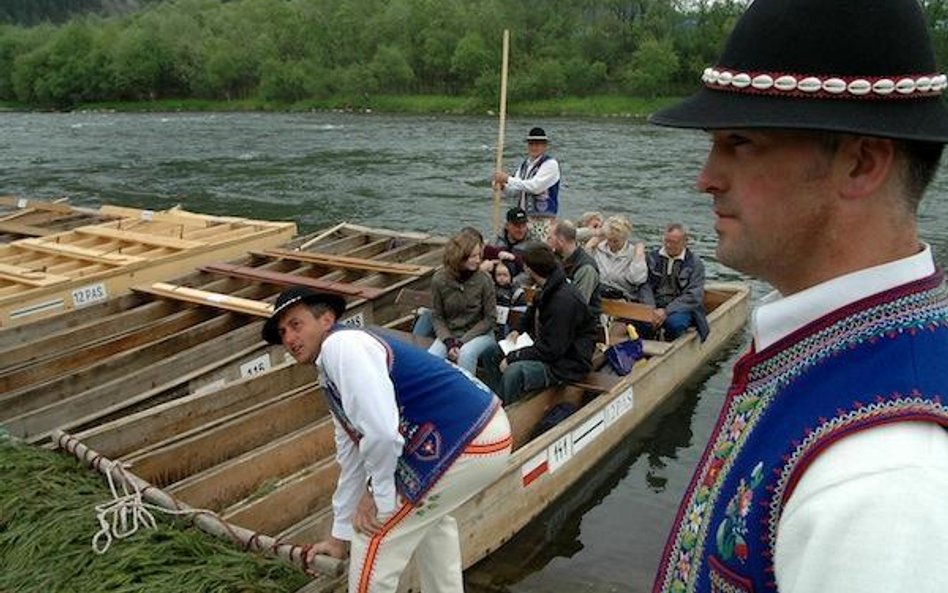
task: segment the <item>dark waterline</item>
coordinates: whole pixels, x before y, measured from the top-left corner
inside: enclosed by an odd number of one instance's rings
[[[346,221],[369,225],[450,234],[466,224],[490,231],[491,194],[487,179],[493,167],[496,121],[488,118],[338,114],[38,114],[0,113],[0,193],[39,198],[69,197],[76,204],[110,203],[157,209],[179,204],[195,211],[296,221],[303,232]],[[747,343],[746,333],[676,396],[674,404],[622,443],[609,458],[547,514],[469,575],[473,591],[644,591],[649,589],[663,542],[680,497],[708,438],[730,378],[730,368]],[[652,127],[624,119],[557,118],[540,121],[509,120],[505,158],[509,169],[520,156],[523,136],[532,125],[543,125],[552,136],[552,151],[560,160],[564,177],[562,214],[574,218],[588,209],[631,215],[638,238],[655,245],[667,221],[685,222],[694,237],[693,247],[706,261],[709,280],[745,279],[715,261],[710,201],[692,188],[709,143],[704,134]],[[920,236],[933,245],[939,265],[948,264],[947,183],[943,167],[920,212]],[[751,282],[755,300],[769,289],[762,283]]]

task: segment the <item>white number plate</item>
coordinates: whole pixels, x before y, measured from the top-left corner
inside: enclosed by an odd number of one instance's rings
[[[240,373],[241,377],[248,377],[256,375],[271,369],[269,355],[265,354],[240,365]]]
[[[78,288],[72,291],[72,299],[75,308],[80,308],[104,301],[108,299],[108,293],[104,283],[97,283]]]

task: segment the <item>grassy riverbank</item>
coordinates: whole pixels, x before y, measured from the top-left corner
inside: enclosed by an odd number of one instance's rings
[[[255,99],[227,101],[195,99],[164,99],[152,101],[82,103],[69,109],[75,111],[162,112],[274,112],[343,111],[426,114],[455,114],[459,115],[494,114],[497,106],[488,107],[471,98],[440,95],[377,95],[362,97],[338,97],[321,100],[309,100],[292,103],[271,102]],[[653,112],[676,101],[677,98],[646,98],[617,95],[598,95],[585,97],[569,97],[548,100],[508,103],[507,115],[524,117],[576,116],[644,118]],[[35,111],[47,111],[48,107],[0,102],[0,110]]]
[[[0,433],[0,527],[0,590],[21,593],[98,592],[129,593],[143,591],[159,591],[163,593],[236,592],[283,593],[299,589],[308,579],[302,572],[280,560],[243,552],[228,543],[204,534],[180,521],[172,522],[164,515],[155,512],[158,530],[142,528],[130,538],[113,542],[106,554],[96,556],[91,547],[92,538],[98,527],[94,517],[94,506],[110,500],[111,495],[103,478],[67,456],[12,441]]]

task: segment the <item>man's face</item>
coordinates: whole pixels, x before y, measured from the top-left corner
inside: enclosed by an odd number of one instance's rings
[[[547,147],[547,142],[543,141],[527,141],[527,152],[530,158],[534,159],[541,155],[546,151]]]
[[[528,233],[528,224],[525,222],[520,223],[514,222],[507,222],[506,225],[507,234],[509,239],[516,243],[523,241],[526,237]]]
[[[555,254],[559,255],[563,255],[563,243],[562,239],[558,236],[554,229],[552,229],[547,237],[546,243]]]
[[[317,318],[306,304],[300,303],[292,307],[284,313],[278,324],[278,330],[283,345],[298,363],[312,364],[320,353],[322,344],[329,332],[334,322],[334,315],[327,310]]]
[[[717,257],[723,263],[737,270],[752,274],[777,286],[783,281],[792,280],[807,260],[834,212],[832,181],[833,158],[806,132],[753,130],[716,130],[711,133],[712,147],[697,182],[698,190],[711,194],[714,200],[715,228],[718,235]]]
[[[674,229],[668,231],[664,234],[663,243],[667,254],[673,258],[679,256],[684,250],[686,246],[687,240],[685,233],[680,229]]]

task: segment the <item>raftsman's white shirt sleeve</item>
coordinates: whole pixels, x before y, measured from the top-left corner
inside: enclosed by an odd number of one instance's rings
[[[511,175],[508,179],[506,184],[505,191],[511,193],[516,193],[521,191],[525,191],[531,194],[539,194],[555,184],[560,178],[560,171],[558,163],[553,157],[543,162],[540,167],[535,176],[529,179],[521,179],[515,175]]]
[[[876,427],[845,437],[822,452],[806,470],[787,503],[779,523],[775,554],[775,573],[780,593],[839,593],[857,591],[861,593],[889,593],[895,591],[918,593],[945,593],[948,586],[948,431],[932,423],[904,422]]]
[[[395,470],[404,442],[399,430],[399,418],[394,388],[389,375],[386,349],[380,341],[363,331],[342,330],[329,335],[323,344],[317,363],[321,373],[337,387],[346,416],[363,436],[356,446],[339,424],[335,422],[337,458],[341,466],[339,481],[333,499],[334,520],[333,535],[341,539],[351,539],[352,532],[351,521],[364,488],[367,476],[371,478],[375,503],[379,514],[392,513],[396,506]]]

